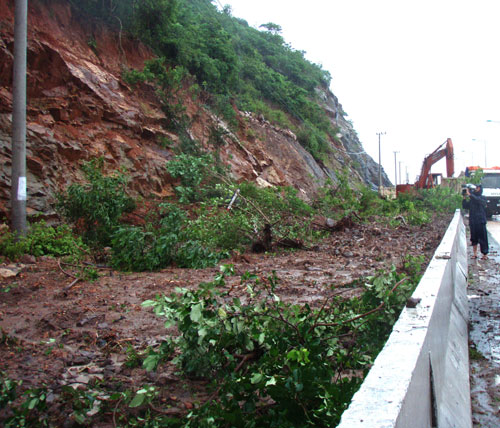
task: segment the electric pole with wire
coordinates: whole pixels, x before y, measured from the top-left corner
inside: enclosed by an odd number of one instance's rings
[[[14,48],[13,79],[13,101],[12,124],[12,161],[11,184],[11,214],[12,228],[18,235],[24,235],[27,229],[26,220],[26,202],[27,198],[26,181],[26,68],[27,46],[27,0],[15,0]]]

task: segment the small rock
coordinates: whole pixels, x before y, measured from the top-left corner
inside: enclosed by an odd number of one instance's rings
[[[35,256],[29,254],[25,254],[18,260],[23,264],[35,264],[37,261]]]
[[[5,279],[17,276],[19,273],[19,271],[13,270],[12,269],[0,268],[0,278]]]
[[[91,374],[99,374],[103,372],[104,370],[104,368],[102,367],[96,366],[92,366],[88,368],[88,373]]]
[[[86,375],[80,375],[76,377],[75,382],[81,384],[88,384],[90,380],[90,376]]]
[[[420,304],[421,298],[417,298],[411,297],[407,300],[406,307],[410,308],[414,308],[416,307],[419,302]]]
[[[177,382],[180,380],[178,378],[170,374],[166,373],[163,373],[158,376],[157,381],[158,385],[163,386],[173,383]]]
[[[354,256],[353,252],[352,252],[348,250],[344,252],[343,253],[342,255],[347,258],[350,258]]]
[[[91,358],[84,356],[76,356],[72,359],[71,364],[71,365],[75,365],[77,366],[84,365],[88,364],[91,360]]]

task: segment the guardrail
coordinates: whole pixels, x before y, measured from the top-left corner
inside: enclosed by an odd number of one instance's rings
[[[468,307],[466,290],[467,280],[467,261],[465,229],[461,213],[458,209],[413,295],[421,300],[415,308],[404,308],[388,340],[358,391],[354,396],[349,407],[344,413],[337,428],[472,428],[469,376],[468,340]]]

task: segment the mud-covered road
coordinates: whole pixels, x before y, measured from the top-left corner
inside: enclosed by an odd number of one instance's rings
[[[470,323],[469,331],[471,351],[470,356],[470,371],[473,424],[474,428],[500,428],[500,271],[499,267],[500,259],[499,255],[500,229],[500,217],[495,217],[487,226],[490,236],[490,254],[488,260],[474,260],[470,258],[472,251],[469,246],[469,275],[468,288]]]

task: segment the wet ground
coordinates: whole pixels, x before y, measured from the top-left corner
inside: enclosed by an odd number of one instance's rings
[[[51,258],[26,259],[21,263],[0,265],[0,368],[9,378],[23,381],[22,389],[45,385],[56,399],[64,384],[85,389],[98,381],[103,387],[136,390],[145,384],[153,384],[162,390],[162,402],[172,415],[181,415],[193,407],[195,401],[203,402],[203,381],[187,381],[179,377],[174,366],[166,364],[157,372],[146,372],[141,366],[131,367],[131,357],[142,352],[149,346],[155,347],[172,330],[166,330],[161,319],[155,316],[150,309],[142,307],[140,303],[161,293],[170,294],[178,287],[197,287],[200,282],[211,281],[218,272],[217,268],[195,270],[171,268],[151,273],[123,273],[108,269],[100,269],[100,278],[94,282],[79,282],[70,288],[76,273],[73,267]],[[424,255],[427,263],[443,237],[452,216],[441,216],[426,226],[402,226],[396,229],[373,222],[358,225],[332,234],[309,250],[282,251],[276,253],[236,255],[224,263],[233,263],[237,273],[248,272],[265,277],[275,271],[279,279],[276,291],[283,300],[314,305],[353,281],[394,265],[399,267],[405,257]],[[244,291],[238,277],[233,277],[226,284],[234,297],[243,296]],[[67,409],[54,408],[61,420],[70,420]],[[98,426],[102,428],[114,426],[109,418]]]
[[[471,260],[472,250],[469,245],[469,274],[468,289],[470,320],[469,332],[470,342],[470,370],[473,428],[500,428],[500,255],[500,217],[495,217],[492,221],[488,222],[488,231],[490,235],[490,254],[488,260]]]

